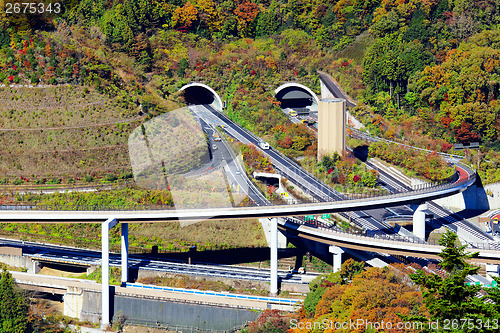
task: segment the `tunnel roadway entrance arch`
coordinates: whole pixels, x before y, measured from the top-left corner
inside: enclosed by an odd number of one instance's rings
[[[313,112],[318,112],[318,107],[319,99],[317,95],[309,88],[299,83],[293,82],[290,82],[283,84],[276,89],[274,93],[277,100],[281,102],[281,106],[283,109],[288,108],[294,109],[296,110],[307,109]]]
[[[220,97],[217,92],[207,85],[197,82],[192,82],[180,88],[179,91],[184,91],[185,100],[188,105],[194,104],[197,105],[201,104],[206,105],[210,105],[215,109],[220,111],[223,107],[223,103]]]

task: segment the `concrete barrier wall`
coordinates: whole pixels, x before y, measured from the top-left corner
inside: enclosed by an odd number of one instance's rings
[[[80,315],[80,320],[94,322],[99,322],[102,312],[102,306],[101,293],[99,292],[90,291],[84,290],[82,296],[83,299],[82,304],[82,309]]]
[[[436,200],[437,203],[457,210],[468,209],[487,210],[496,209],[500,209],[500,182],[483,186],[480,184],[475,184],[471,186],[463,192],[452,196]]]
[[[29,269],[31,265],[31,260],[28,258],[21,255],[1,254],[0,255],[0,262],[13,267],[25,268]]]
[[[243,309],[226,308],[213,306],[156,300],[152,299],[145,299],[122,296],[115,296],[114,305],[114,319],[121,317],[135,322],[156,323],[160,326],[176,327],[191,327],[206,330],[229,331],[234,328],[240,327],[246,322],[256,320],[259,314],[254,311]]]

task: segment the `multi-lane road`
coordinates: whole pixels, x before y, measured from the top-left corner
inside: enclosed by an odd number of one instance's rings
[[[262,151],[269,156],[275,168],[284,176],[299,186],[306,192],[319,201],[340,201],[346,198],[343,194],[339,193],[310,174],[301,167],[274,149],[270,148]],[[366,230],[373,232],[380,232],[388,234],[392,234],[396,232],[391,226],[383,221],[384,217],[396,215],[408,215],[414,213],[408,206],[399,206],[391,208],[353,211],[350,215],[350,219]],[[213,124],[222,125],[226,132],[240,141],[247,144],[252,144],[257,147],[261,139],[232,122],[228,117],[209,106],[205,105],[191,106],[192,110],[206,121]],[[429,206],[433,213],[439,218],[438,222],[446,221],[445,225],[449,227],[450,221],[455,228],[460,228],[464,231],[471,234],[476,242],[490,242],[495,240],[490,236],[477,227],[463,220],[456,215],[431,202]],[[410,187],[400,180],[395,178],[367,161],[367,165],[378,170],[381,176],[381,179],[385,187],[392,193],[411,191]],[[344,217],[349,218],[349,214],[341,213]]]
[[[338,201],[347,199],[344,195],[336,191],[306,171],[301,167],[274,149],[270,148],[262,151],[270,158],[273,165],[280,173],[318,201]],[[261,139],[237,125],[226,116],[207,105],[190,106],[192,110],[206,121],[214,124],[223,125],[224,130],[230,135],[240,141],[246,144],[254,144],[257,148]],[[355,211],[351,213],[351,218],[356,220],[357,223],[365,229],[373,231],[383,231],[391,234],[394,230],[387,224],[374,218],[369,214],[363,211]],[[385,212],[381,215],[390,215],[393,213]],[[349,215],[342,213],[347,217]]]
[[[256,281],[269,281],[270,277],[270,273],[269,269],[264,269],[227,265],[192,262],[192,264],[184,263],[180,261],[166,260],[162,260],[141,256],[131,255],[129,258],[129,269],[137,269],[161,272],[173,274],[196,275],[211,277],[251,280]],[[6,239],[0,239],[0,246],[9,246],[23,248],[23,255],[37,261],[67,265],[88,266],[101,266],[102,253],[97,251],[45,244]],[[302,277],[298,275],[293,275],[285,271],[279,271],[278,274],[281,280],[288,283],[302,283]],[[121,260],[120,255],[110,254],[110,266],[117,267],[121,267]],[[317,276],[314,273],[310,276]]]

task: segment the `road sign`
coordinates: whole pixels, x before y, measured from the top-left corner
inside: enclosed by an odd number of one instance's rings
[[[314,220],[315,216],[314,218],[314,215],[306,215],[305,217],[305,221],[310,221]]]
[[[331,218],[331,214],[329,213],[325,214],[321,214],[321,218],[323,219],[327,219]]]

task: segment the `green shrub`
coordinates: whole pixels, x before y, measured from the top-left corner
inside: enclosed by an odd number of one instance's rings
[[[125,173],[121,173],[120,178],[121,179],[128,179],[133,178],[133,174],[130,172],[123,172]]]
[[[110,173],[106,174],[106,175],[103,180],[109,182],[113,182],[117,180],[117,177],[113,174]]]
[[[54,177],[50,180],[49,184],[59,184],[61,183],[61,179],[56,177]]]
[[[85,176],[84,180],[87,182],[91,182],[95,179],[90,175],[86,175],[88,176]]]

